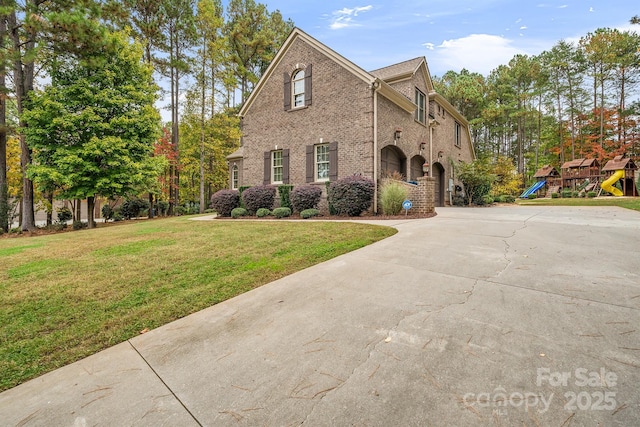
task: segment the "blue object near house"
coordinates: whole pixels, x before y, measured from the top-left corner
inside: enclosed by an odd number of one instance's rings
[[[529,195],[534,193],[541,189],[545,184],[547,180],[541,180],[543,181],[538,181],[535,183],[525,191],[518,197],[522,198],[527,198]]]

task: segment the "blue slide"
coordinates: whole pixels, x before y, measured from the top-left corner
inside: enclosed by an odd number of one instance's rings
[[[518,197],[523,198],[527,198],[529,195],[534,193],[541,189],[545,184],[546,182],[544,179],[543,181],[539,181],[535,183],[525,191]]]

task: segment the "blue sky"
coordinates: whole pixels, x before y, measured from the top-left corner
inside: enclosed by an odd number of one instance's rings
[[[640,25],[630,26],[629,21],[632,16],[640,14],[640,5],[635,1],[625,0],[589,1],[567,0],[563,1],[545,0],[536,1],[490,0],[457,1],[447,0],[329,0],[319,1],[297,0],[261,0],[272,11],[278,9],[284,17],[292,19],[296,26],[366,70],[371,70],[419,56],[426,56],[432,76],[440,76],[449,70],[459,71],[463,68],[486,75],[500,64],[507,64],[515,54],[536,55],[551,48],[559,40],[575,41],[598,28],[609,27],[640,32]]]

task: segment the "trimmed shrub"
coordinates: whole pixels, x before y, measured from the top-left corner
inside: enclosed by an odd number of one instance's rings
[[[328,198],[333,206],[337,215],[359,216],[371,206],[373,199],[375,188],[374,182],[370,179],[362,176],[353,175],[334,182],[330,185],[329,190]]]
[[[291,216],[291,209],[286,207],[280,207],[275,209],[274,209],[272,213],[274,217],[278,218],[282,218]]]
[[[158,215],[165,216],[167,213],[169,207],[169,203],[167,201],[161,200],[156,203],[156,207],[158,212]]]
[[[579,192],[577,191],[572,191],[572,198],[578,198],[579,196]]]
[[[113,208],[110,205],[106,204],[101,208],[102,216],[103,217],[105,221],[111,220],[113,218],[114,212]]]
[[[494,203],[494,198],[488,194],[484,194],[477,199],[475,203],[480,206],[486,205],[490,205]]]
[[[211,208],[215,210],[218,215],[226,217],[230,216],[232,210],[240,206],[240,195],[239,191],[235,190],[220,190],[211,196],[211,200],[210,204]]]
[[[320,187],[312,185],[305,185],[294,188],[290,195],[291,206],[294,211],[301,212],[305,210],[317,208],[322,195],[322,190]]]
[[[538,198],[537,197],[537,195],[535,194],[530,194],[526,197],[531,200]]]
[[[271,215],[271,211],[269,209],[263,208],[261,208],[256,211],[256,216],[260,218],[262,218]]]
[[[587,195],[589,198],[593,198],[597,196],[597,193],[594,191],[589,191],[587,194]]]
[[[255,186],[247,189],[242,192],[242,198],[244,207],[251,213],[255,213],[258,209],[262,208],[273,209],[275,200],[276,188],[275,186],[267,185]]]
[[[495,199],[496,202],[505,203],[515,203],[516,198],[513,196],[509,194],[504,194]]]
[[[293,188],[293,185],[284,184],[278,186],[278,193],[280,201],[280,207],[287,207],[291,208],[292,207],[290,199],[290,195]]]
[[[318,216],[319,215],[319,211],[316,209],[307,209],[300,212],[300,214],[301,218],[306,219],[307,219]]]
[[[137,198],[133,198],[125,201],[120,209],[121,214],[125,219],[129,219],[134,218],[140,216],[141,211],[149,208],[149,204],[148,201]]]
[[[88,227],[88,223],[87,222],[77,221],[73,221],[72,228],[73,226],[73,230],[80,230]]]
[[[466,197],[464,197],[460,195],[456,195],[452,197],[452,202],[454,206],[465,206],[468,204],[465,198]]]
[[[66,207],[62,207],[57,209],[57,222],[60,224],[65,224],[74,217],[70,209]]]
[[[248,215],[248,211],[244,208],[238,207],[232,210],[230,214],[232,218],[236,219],[243,216],[247,216]]]
[[[402,210],[402,202],[408,198],[408,189],[400,182],[393,180],[386,180],[382,185],[380,191],[380,204],[385,215],[398,215]]]
[[[561,194],[562,198],[571,198],[572,196],[572,191],[568,189],[566,190],[562,190]]]
[[[559,198],[560,196],[560,194],[558,193],[551,193],[551,197],[552,199]]]

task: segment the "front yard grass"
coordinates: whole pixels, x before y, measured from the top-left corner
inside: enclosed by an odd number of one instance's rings
[[[562,206],[615,206],[640,211],[640,197],[625,197],[621,198],[615,197],[601,197],[597,198],[558,198],[554,199],[550,198],[542,198],[530,200],[526,199],[518,199],[517,203],[521,205],[539,205]]]
[[[116,226],[36,237],[0,239],[0,392],[25,381],[126,340],[146,330],[152,329],[230,298],[297,271],[380,240],[396,233],[392,228],[345,222],[224,221],[191,221],[183,217],[137,222]]]

